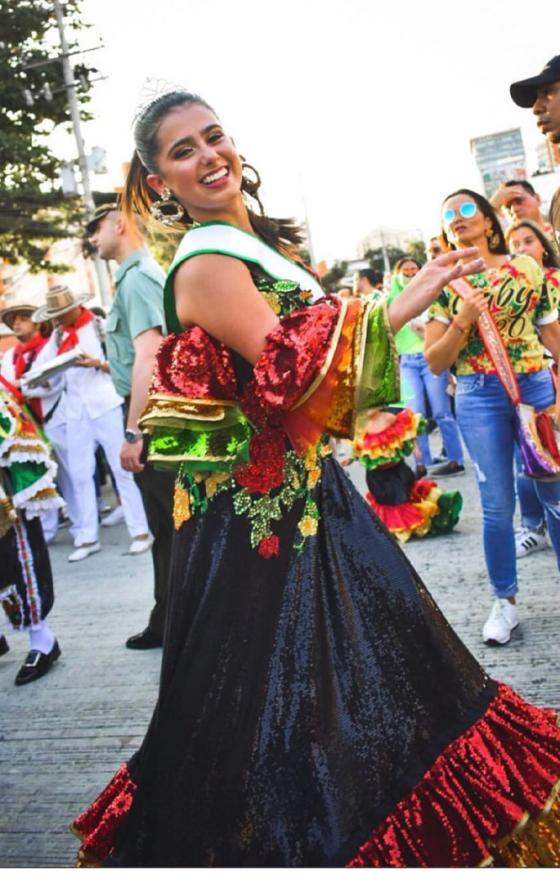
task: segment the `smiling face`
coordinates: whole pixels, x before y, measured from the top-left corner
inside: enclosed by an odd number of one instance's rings
[[[405,260],[400,266],[399,271],[402,276],[406,278],[413,278],[419,271],[419,267],[417,263],[413,260]]]
[[[541,87],[538,91],[536,99],[532,107],[533,112],[537,118],[537,124],[542,133],[553,143],[560,143],[560,79],[550,85]]]
[[[533,257],[539,264],[542,268],[545,254],[545,249],[537,236],[531,228],[527,226],[520,226],[508,235],[508,242],[514,254],[524,254]]]
[[[232,140],[225,133],[215,114],[210,109],[198,104],[184,104],[171,109],[159,125],[158,136],[157,174],[150,174],[147,179],[148,185],[161,194],[165,187],[169,188],[176,199],[182,204],[193,219],[201,221],[215,218],[241,200],[241,160]]]
[[[470,195],[465,193],[459,193],[446,200],[442,208],[442,225],[448,241],[452,243],[457,247],[467,247],[479,243],[492,229],[491,221],[482,213]],[[460,209],[465,204],[474,204],[476,209],[471,217],[464,217]],[[454,213],[450,221],[446,219],[446,213],[449,209]],[[466,214],[470,214],[468,210],[462,209]]]

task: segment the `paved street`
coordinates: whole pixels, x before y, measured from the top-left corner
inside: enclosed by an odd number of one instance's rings
[[[144,627],[151,602],[151,556],[130,557],[123,554],[128,547],[127,530],[122,526],[102,530],[103,551],[81,563],[69,564],[70,539],[63,531],[51,548],[57,597],[49,622],[59,638],[63,656],[45,679],[17,689],[12,682],[28,648],[26,635],[7,634],[12,651],[0,659],[0,681],[2,692],[2,721],[0,739],[1,782],[0,866],[72,866],[77,842],[68,831],[68,822],[95,797],[121,763],[138,747],[150,717],[157,690],[160,651],[132,651],[124,649],[125,638]],[[445,480],[449,487],[459,487],[465,495],[465,509],[458,530],[449,537],[409,542],[404,548],[454,628],[492,676],[505,680],[532,702],[560,707],[560,594],[553,553],[550,549],[520,561],[521,624],[509,646],[496,649],[485,648],[479,634],[490,605],[480,539],[480,523],[472,467],[465,476]],[[351,472],[361,490],[365,487],[360,467],[353,466]]]

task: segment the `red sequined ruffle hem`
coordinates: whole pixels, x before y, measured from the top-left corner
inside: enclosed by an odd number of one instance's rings
[[[558,866],[560,862],[560,808],[556,801],[560,771],[560,732],[555,712],[532,707],[505,685],[500,685],[496,696],[480,719],[447,747],[417,785],[374,830],[347,866],[352,867],[472,867],[491,864],[506,866]]]
[[[113,846],[114,836],[129,811],[137,785],[132,781],[126,764],[122,764],[109,784],[87,810],[78,816],[71,826],[72,832],[82,840],[82,846],[78,854],[78,867],[100,866],[109,855]]]
[[[560,733],[555,712],[532,707],[505,685],[501,686],[482,717],[463,734],[447,746],[424,777],[375,829],[347,867],[474,867],[482,865],[560,867],[560,804],[557,798],[560,785]],[[100,865],[110,854],[115,834],[129,810],[136,787],[125,763],[92,806],[77,818],[71,829],[83,840],[78,862],[82,866]]]

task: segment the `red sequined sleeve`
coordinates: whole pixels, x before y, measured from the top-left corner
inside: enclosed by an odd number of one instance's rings
[[[324,432],[343,438],[353,438],[357,412],[375,404],[394,402],[398,397],[398,376],[396,356],[385,308],[372,306],[357,298],[341,300],[332,298],[293,312],[281,320],[276,328],[268,335],[264,349],[254,368],[253,378],[245,388],[241,403],[244,411],[252,422],[258,425],[274,423],[283,425],[296,449],[304,449]]]
[[[293,407],[325,366],[331,350],[340,315],[340,304],[335,301],[328,301],[294,311],[280,321],[275,329],[267,336],[265,348],[254,368],[253,377],[245,389],[242,400],[243,411],[258,425]]]

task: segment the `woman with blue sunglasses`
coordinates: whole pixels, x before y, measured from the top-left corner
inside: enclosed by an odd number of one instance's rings
[[[425,356],[435,374],[451,367],[457,376],[456,415],[467,448],[475,466],[482,508],[484,550],[491,586],[495,599],[489,616],[483,628],[483,639],[490,644],[506,644],[518,624],[516,554],[513,521],[515,505],[514,463],[515,433],[514,408],[498,376],[477,329],[477,319],[483,311],[489,310],[500,332],[519,384],[522,400],[540,410],[554,404],[555,394],[545,354],[545,346],[557,360],[560,353],[560,330],[555,292],[548,285],[541,268],[530,255],[509,256],[498,218],[486,199],[474,191],[464,189],[447,196],[442,205],[442,237],[451,249],[477,245],[485,261],[487,271],[469,279],[473,287],[463,296],[448,288],[439,297],[430,310],[431,321],[427,324]],[[535,490],[546,511],[551,541],[560,564],[560,482],[534,482]],[[560,401],[556,399],[556,419],[560,419]]]

